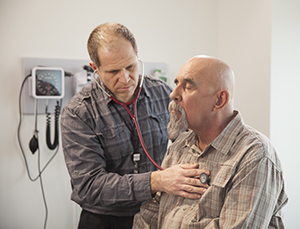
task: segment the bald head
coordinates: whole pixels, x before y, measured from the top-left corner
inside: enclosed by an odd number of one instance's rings
[[[234,74],[230,67],[223,61],[214,57],[200,55],[192,58],[188,61],[182,66],[183,71],[187,71],[191,74],[193,74],[197,79],[198,77],[201,87],[205,87],[209,89],[209,92],[213,94],[223,90],[227,91],[229,93],[229,97],[228,104],[232,106],[234,97],[234,87],[235,83]]]

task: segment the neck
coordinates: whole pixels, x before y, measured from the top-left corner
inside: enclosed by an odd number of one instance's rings
[[[204,151],[207,146],[218,136],[220,132],[210,131],[212,130],[204,132],[204,134],[201,133],[203,132],[196,131],[196,133],[198,137],[198,145],[201,151]]]
[[[201,151],[204,151],[207,146],[208,145],[215,139],[219,136],[219,135],[226,127],[234,117],[234,112],[233,110],[230,114],[221,116],[222,117],[217,117],[209,122],[206,122],[206,125],[201,126],[198,130],[193,130],[197,133],[199,143],[199,147]]]

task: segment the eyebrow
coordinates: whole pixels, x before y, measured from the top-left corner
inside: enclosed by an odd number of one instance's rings
[[[110,70],[109,70],[104,71],[108,73],[117,72],[121,70],[122,69],[112,69]],[[136,66],[136,64],[134,63],[132,63],[125,67],[126,69],[129,68]]]
[[[107,70],[104,72],[111,73],[120,71],[120,69],[110,69],[112,70]]]

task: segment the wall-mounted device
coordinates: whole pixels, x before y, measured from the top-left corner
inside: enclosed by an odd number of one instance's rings
[[[88,65],[84,65],[83,68],[84,71],[81,71],[74,74],[74,91],[73,93],[75,94],[79,92],[82,88],[82,87],[86,85],[92,81],[92,77],[93,69]]]
[[[32,94],[34,98],[39,99],[60,99],[64,97],[65,90],[64,81],[65,81],[64,76],[64,71],[62,68],[50,67],[34,67],[32,70]]]
[[[31,181],[35,181],[40,178],[42,193],[44,200],[45,208],[47,208],[46,199],[44,195],[44,189],[42,183],[42,174],[46,168],[53,159],[57,153],[59,148],[59,119],[61,108],[85,85],[93,81],[92,75],[94,70],[89,65],[89,60],[55,59],[33,58],[23,58],[22,72],[23,78],[19,96],[19,111],[20,119],[18,127],[18,142],[23,155],[28,176]],[[29,149],[33,155],[37,150],[38,156],[38,175],[34,178],[31,176],[24,149],[23,148],[21,138],[21,131],[22,115],[34,115],[35,116],[34,129],[34,133],[29,142]],[[45,135],[48,148],[55,151],[42,169],[40,163],[40,155],[38,121],[38,114],[46,114],[46,131]],[[154,69],[166,70],[166,63],[145,63],[144,71],[146,75],[153,75]],[[52,110],[54,114],[54,140],[51,141],[50,113]],[[45,225],[46,225],[48,212],[46,210]],[[38,66],[45,66],[43,67],[36,67]],[[27,138],[28,134],[25,135]]]
[[[22,59],[22,75],[24,80],[27,75],[32,75],[35,67],[41,68],[40,66],[49,68],[62,68],[66,74],[66,72],[74,74],[82,70],[82,66],[89,64],[89,59],[58,59],[50,58],[52,59],[44,58],[36,58],[26,57]],[[30,77],[25,84],[22,95],[22,104],[23,108],[22,111],[24,115],[34,115],[35,109],[35,101],[36,97],[33,96],[33,81],[32,83],[34,77]],[[68,77],[65,73],[64,78],[64,86],[62,90],[64,90],[64,95],[62,99],[62,107],[74,96],[74,92],[73,85],[74,77]],[[60,98],[50,99],[54,97],[47,99],[38,99],[37,114],[45,114],[45,107],[48,103],[48,111],[53,114],[55,109],[57,99]]]

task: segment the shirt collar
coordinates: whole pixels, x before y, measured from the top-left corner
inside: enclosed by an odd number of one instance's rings
[[[244,125],[243,119],[238,111],[234,111],[234,117],[221,133],[207,146],[205,151],[207,151],[211,145],[213,147],[217,150],[225,155],[229,153],[229,151],[234,143],[236,137],[240,132],[243,129]],[[186,137],[185,141],[185,145],[186,147],[195,148],[193,149],[200,152],[198,153],[202,153],[199,148],[198,143],[198,138],[195,132],[194,131],[190,131],[190,132]]]
[[[147,85],[147,79],[146,81],[147,76],[144,76],[143,84],[142,87],[140,96],[143,96],[141,97],[142,99],[144,95],[145,96],[150,97],[151,92],[150,94],[150,88],[145,86],[146,83]]]
[[[184,146],[187,147],[194,149],[194,150],[200,154],[201,154],[201,151],[198,145],[198,139],[197,135],[194,131],[190,130],[186,136],[185,138],[185,142]]]
[[[210,145],[214,147],[217,150],[225,155],[229,153],[229,151],[234,143],[235,143],[236,136],[240,133],[244,126],[245,125],[242,118],[241,114],[237,111],[235,109],[234,114],[235,116],[216,139],[214,139]]]

